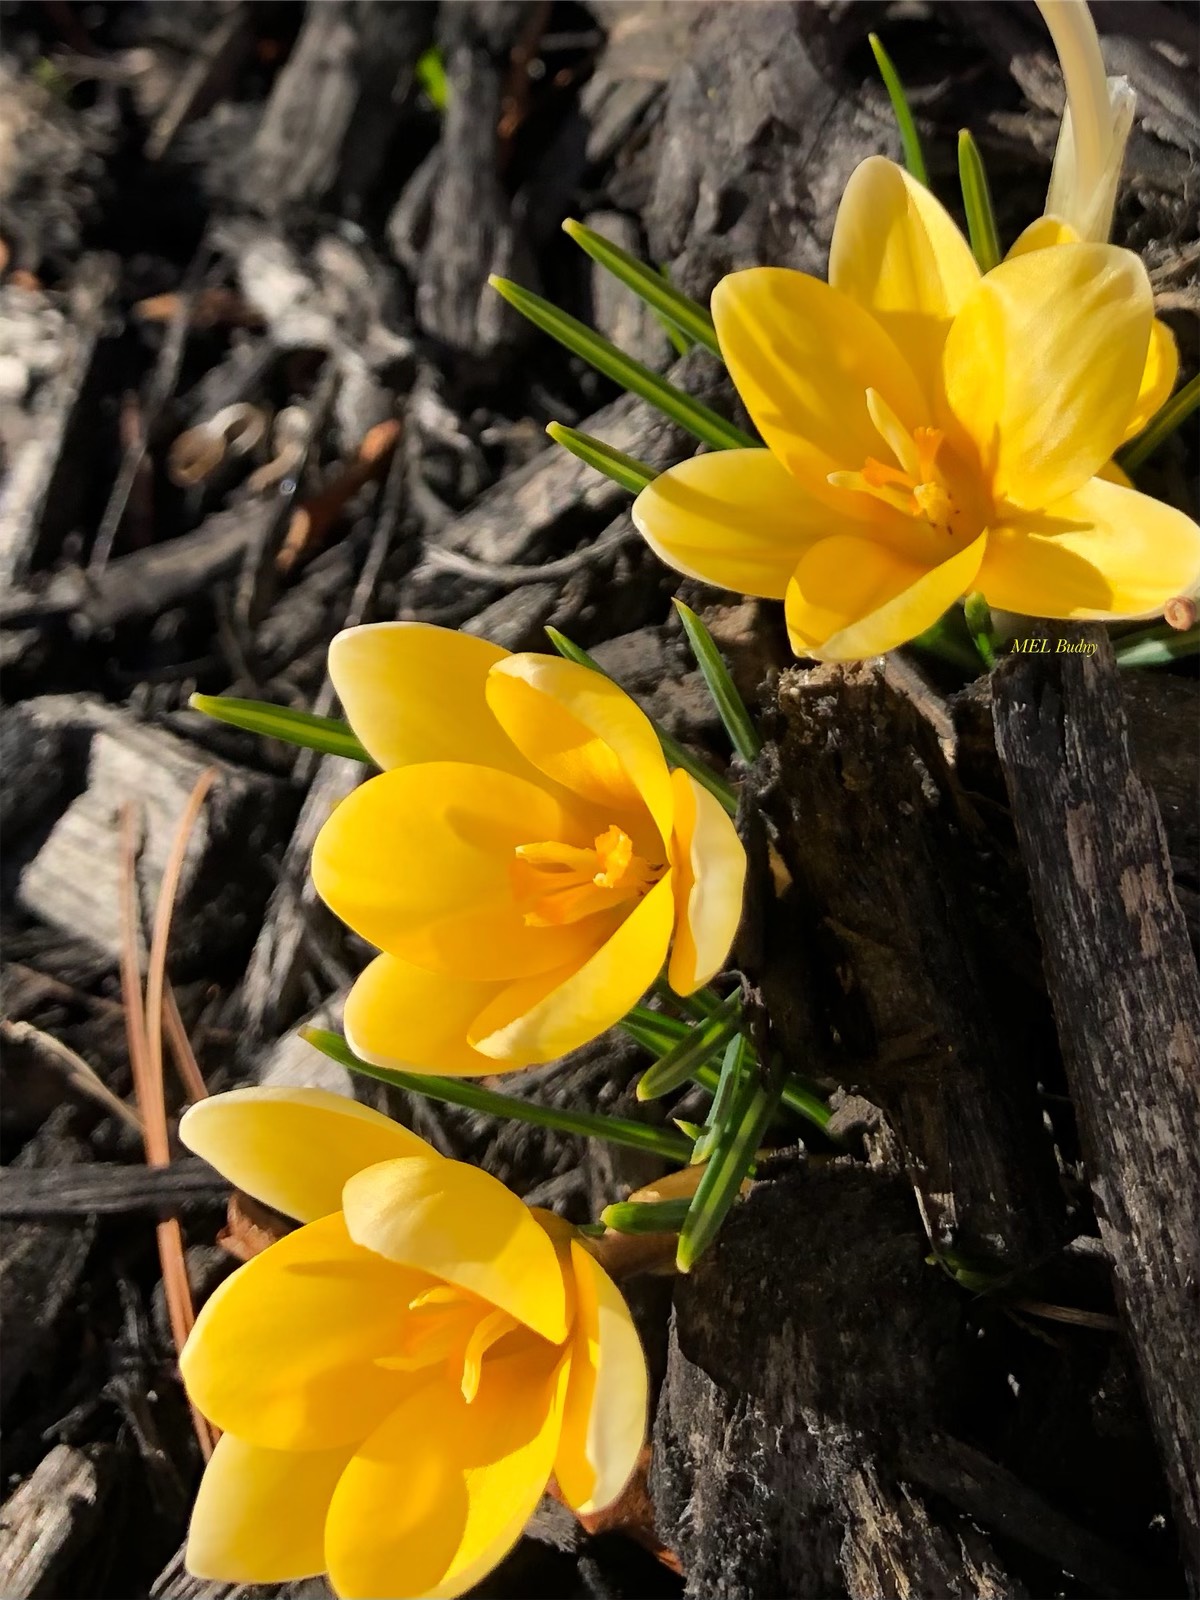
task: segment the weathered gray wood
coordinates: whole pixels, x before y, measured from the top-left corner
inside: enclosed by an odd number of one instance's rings
[[[216,1206],[229,1194],[229,1183],[198,1157],[182,1156],[165,1167],[96,1162],[42,1169],[9,1167],[0,1169],[0,1218],[81,1218],[91,1215],[176,1215],[199,1206]]]
[[[887,668],[868,664],[791,670],[780,681],[778,716],[767,726],[772,738],[748,785],[774,829],[773,844],[791,882],[784,895],[796,924],[788,937],[777,927],[767,945],[762,981],[772,1019],[800,1071],[825,1071],[844,1087],[857,1087],[888,1110],[935,1245],[1001,1271],[1034,1264],[1066,1241],[1066,1217],[1051,1145],[1045,1133],[1033,1066],[1037,1018],[1012,1004],[1013,973],[999,971],[989,925],[978,914],[998,896],[982,875],[976,851],[985,838],[945,759],[938,730]],[[824,1015],[839,1044],[815,1062],[812,1020],[798,1019]]]
[[[66,1593],[60,1585],[62,1569],[80,1550],[94,1531],[107,1489],[103,1454],[60,1444],[53,1447],[28,1479],[21,1483],[0,1508],[0,1593],[8,1600]]]
[[[1195,1584],[1200,1585],[1200,1150],[1200,978],[1175,895],[1163,827],[1153,795],[1131,760],[1118,677],[1104,633],[1096,628],[1065,637],[1092,643],[1096,653],[1012,656],[999,667],[993,688],[996,740],[1030,884],[1062,1053],[1075,1104],[1102,1237],[1113,1263],[1123,1316],[1137,1359]],[[1062,635],[1048,629],[1051,651]]]

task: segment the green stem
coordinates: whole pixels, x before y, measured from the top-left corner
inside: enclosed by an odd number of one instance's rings
[[[1123,470],[1132,475],[1200,406],[1200,375],[1196,375],[1165,403],[1155,414],[1141,434],[1118,452],[1116,459]]]
[[[955,637],[952,628],[950,612],[910,642],[912,646],[966,672],[973,678],[978,676],[980,663],[977,651],[966,641]]]
[[[342,1037],[325,1029],[303,1028],[300,1034],[322,1053],[351,1070],[405,1091],[496,1117],[519,1121],[573,1135],[602,1139],[611,1143],[656,1154],[673,1163],[687,1163],[691,1153],[691,1143],[678,1133],[629,1120],[593,1113],[552,1108],[484,1088],[471,1081],[408,1073],[371,1065],[356,1056]]]
[[[1164,624],[1159,624],[1113,641],[1114,658],[1118,666],[1125,668],[1165,665],[1175,660],[1200,653],[1200,623],[1185,630],[1175,630]]]

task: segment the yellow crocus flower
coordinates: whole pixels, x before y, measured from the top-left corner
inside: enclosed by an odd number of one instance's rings
[[[1142,381],[1150,365],[1159,392],[1170,357],[1151,350],[1152,296],[1145,269],[1134,254],[1108,245],[1070,242],[1053,221],[984,278],[946,209],[893,162],[873,156],[854,172],[842,198],[831,247],[829,282],[782,268],[736,272],[719,282],[711,303],[720,347],[738,391],[768,447],[703,454],[663,473],[639,495],[632,514],[651,545],[673,566],[718,585],[784,601],[795,652],[827,660],[858,660],[915,638],[966,592],[981,591],[994,609],[1047,618],[1104,620],[1150,616],[1200,583],[1200,529],[1189,517],[1110,478],[1110,458],[1153,402]]]
[[[316,889],[337,915],[383,952],[358,979],[345,1007],[344,1028],[352,1048],[367,1061],[450,1075],[477,1075],[554,1059],[613,1026],[647,990],[664,966],[674,991],[688,995],[716,974],[728,953],[740,915],[746,857],[729,817],[710,793],[683,771],[669,771],[650,721],[627,694],[597,672],[553,656],[510,653],[477,637],[423,624],[387,623],[346,630],[330,646],[329,670],[352,728],[383,771],[339,804],[317,838],[312,867]]]
[[[238,1269],[205,1303],[180,1357],[189,1398],[222,1432],[197,1494],[185,1557],[194,1575],[234,1583],[277,1583],[325,1573],[344,1600],[457,1596],[481,1580],[514,1545],[552,1476],[569,1505],[586,1514],[616,1499],[634,1467],[646,1433],[647,1375],[641,1344],[621,1294],[569,1224],[526,1205],[482,1170],[444,1158],[404,1127],[352,1101],[315,1089],[245,1089],[214,1097],[190,1109],[180,1125],[181,1139],[239,1187],[305,1224]]]

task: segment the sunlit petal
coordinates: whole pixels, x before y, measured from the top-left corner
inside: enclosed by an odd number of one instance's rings
[[[491,1175],[471,1165],[441,1159],[386,1162],[356,1175],[346,1186],[342,1200],[349,1237],[378,1256],[473,1292],[551,1341],[562,1341],[567,1331],[567,1302],[562,1273],[553,1244],[522,1202]]]
[[[349,628],[333,638],[328,655],[329,673],[351,727],[377,763],[385,769],[422,762],[465,760],[530,776],[529,771],[488,710],[483,688],[489,669],[509,652],[480,638],[452,629],[412,622],[384,622]]]
[[[677,994],[688,995],[711,980],[725,963],[741,918],[746,868],[746,854],[730,817],[712,793],[679,768],[671,774],[676,793],[674,862],[675,933],[668,973],[669,982]]]
[[[378,948],[431,971],[480,981],[526,976],[590,954],[603,932],[585,924],[550,929],[527,926],[513,896],[512,869],[518,845],[553,839],[579,846],[591,845],[594,832],[539,786],[498,770],[466,764],[437,762],[391,770],[361,786],[338,805],[317,838],[311,870],[317,891],[339,917]]]
[[[1078,233],[1071,225],[1054,216],[1046,215],[1036,219],[1025,228],[1010,248],[1005,259],[1011,260],[1034,251],[1063,244],[1080,242]]]
[[[668,564],[693,577],[741,593],[781,600],[797,560],[808,544],[828,531],[831,515],[828,503],[808,495],[794,476],[766,448],[716,451],[689,459],[659,475],[637,498],[632,509],[633,521],[654,550]]]
[[[1179,356],[1177,343],[1171,329],[1158,318],[1152,324],[1146,361],[1133,414],[1126,425],[1124,439],[1131,439],[1141,432],[1171,395],[1177,381],[1179,369]]]
[[[515,1544],[547,1485],[560,1432],[565,1363],[558,1353],[546,1347],[487,1364],[481,1391],[469,1406],[454,1383],[428,1383],[368,1437],[337,1483],[326,1526],[326,1551],[331,1582],[343,1600],[376,1600],[387,1595],[413,1600],[452,1600],[485,1576]]]
[[[206,1468],[193,1509],[185,1554],[186,1569],[195,1577],[227,1584],[278,1584],[318,1575],[325,1571],[324,1537],[325,1521],[335,1487],[356,1446],[347,1444],[333,1450],[308,1452],[266,1450],[226,1433],[221,1437]]]
[[[588,1041],[619,1021],[650,987],[665,961],[673,923],[672,872],[661,878],[592,958],[576,969],[511,984],[476,1019],[470,1036],[476,1049],[502,1064],[521,1065],[551,1061]]]
[[[471,1049],[466,1036],[475,1017],[503,987],[503,982],[478,982],[429,972],[389,955],[382,955],[373,960],[356,981],[347,1000],[343,1020],[346,1039],[355,1054],[372,1064],[404,1071],[433,1073],[445,1076],[474,1076],[495,1073],[497,1063]]]
[[[511,656],[490,671],[487,688],[488,705],[514,744],[539,770],[592,805],[619,813],[648,811],[663,841],[670,838],[672,797],[668,770],[657,738],[647,716],[625,692],[600,673],[557,657],[528,653]]]
[[[379,1418],[398,1403],[411,1383],[407,1375],[375,1366],[375,1359],[393,1349],[410,1300],[432,1282],[424,1272],[405,1269],[352,1242],[341,1214],[331,1215],[285,1236],[228,1277],[203,1305],[180,1358],[180,1369],[192,1401],[216,1425],[246,1441],[271,1449],[323,1450],[363,1438]],[[436,1171],[449,1164],[433,1155],[404,1159],[403,1164]]]
[[[567,1502],[578,1512],[588,1514],[614,1501],[632,1473],[645,1438],[648,1384],[645,1356],[626,1303],[616,1285],[579,1241],[571,1243],[578,1309],[572,1339],[570,1373],[561,1439],[554,1465],[556,1480]]]
[[[1037,516],[1025,517],[1019,524],[991,530],[977,584],[993,607],[1028,615],[1081,620],[1149,616],[1160,612],[1168,600],[1195,592],[1200,582],[1200,527],[1183,513],[1155,499],[1112,482],[1097,479]]]
[[[944,374],[949,407],[957,424],[973,442],[996,497],[1030,509],[1043,506],[1084,485],[1117,450],[1134,407],[1144,367],[1152,317],[1152,295],[1144,267],[1134,254],[1107,245],[1067,244],[1032,252],[1001,264],[983,279],[953,323],[944,351]]]
[[[912,639],[934,623],[951,604],[972,588],[983,556],[986,536],[980,537],[937,566],[923,568],[886,546],[851,535],[836,535],[815,546],[801,561],[788,591],[785,610],[789,631],[795,653],[825,660],[854,660],[880,654]]]
[[[280,1087],[235,1089],[200,1101],[186,1112],[179,1125],[180,1141],[224,1175],[233,1185],[289,1216],[307,1222],[340,1209],[342,1185],[355,1172],[397,1155],[436,1154],[426,1142],[399,1123],[351,1099],[321,1089]]]
[[[865,159],[850,176],[839,207],[830,248],[829,283],[869,311],[889,334],[930,397],[940,382],[942,349],[951,321],[981,277],[970,247],[952,218],[930,190],[893,162],[879,155]]]
[[[722,353],[738,392],[767,445],[814,496],[826,500],[844,516],[876,517],[877,502],[870,497],[831,490],[826,479],[834,470],[858,470],[868,456],[878,454],[881,442],[867,411],[866,390],[875,388],[909,429],[931,420],[919,383],[893,341],[876,320],[848,295],[807,274],[779,268],[757,268],[731,274],[720,280],[712,296],[712,311]]]

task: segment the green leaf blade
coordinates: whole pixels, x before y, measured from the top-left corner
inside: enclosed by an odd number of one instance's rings
[[[760,443],[712,410],[617,348],[613,343],[543,298],[504,278],[489,277],[490,286],[532,323],[610,379],[663,412],[671,420],[705,444],[717,449],[761,447]]]
[[[1118,452],[1116,459],[1124,471],[1131,474],[1141,467],[1200,406],[1200,375],[1197,375],[1166,401],[1141,433]]]
[[[741,1018],[741,994],[735,991],[713,1015],[693,1027],[652,1066],[643,1075],[637,1085],[636,1092],[639,1102],[659,1098],[695,1077],[697,1069],[708,1064],[738,1030]]]
[[[720,350],[712,317],[702,306],[675,288],[663,274],[646,265],[602,235],[573,219],[568,219],[562,223],[563,231],[593,259],[627,287],[681,333],[720,359]]]
[[[319,716],[266,702],[227,697],[193,694],[188,702],[191,707],[216,720],[266,738],[278,739],[297,746],[367,763],[373,760],[343,720]]]
[[[709,632],[697,614],[676,598],[674,604],[701,672],[723,723],[737,753],[748,763],[753,762],[761,751],[761,741],[724,661]]]
[[[971,246],[981,271],[987,273],[999,264],[1002,258],[991,193],[981,153],[969,130],[963,129],[959,133],[958,150],[959,174]]]
[[[880,75],[888,94],[899,131],[906,169],[922,186],[929,187],[928,174],[920,140],[904,88],[891,58],[877,35],[870,32],[868,38]]]
[[[680,1232],[691,1202],[687,1198],[654,1202],[625,1201],[608,1205],[601,1213],[601,1222],[614,1231],[634,1235]]]
[[[658,474],[645,463],[610,446],[595,437],[556,422],[550,422],[545,431],[553,441],[585,463],[635,495],[650,484]]]

